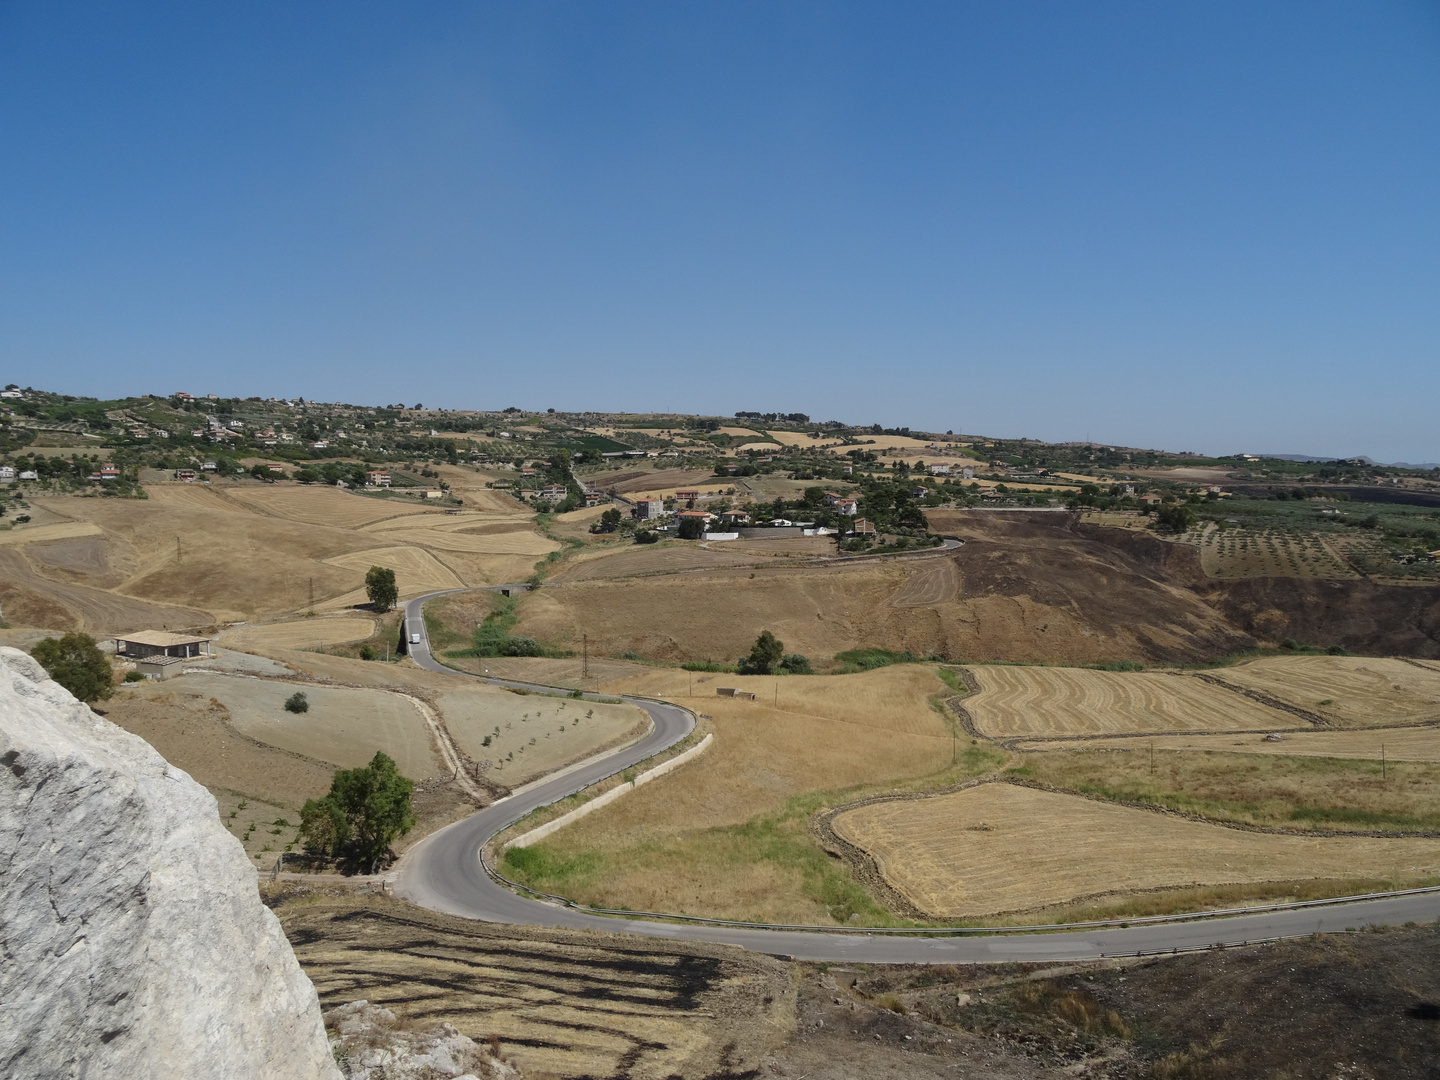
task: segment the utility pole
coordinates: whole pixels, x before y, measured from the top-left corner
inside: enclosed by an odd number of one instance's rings
[[[588,661],[588,634],[582,634],[582,680],[588,680],[589,676]]]
[[[176,559],[177,565],[181,563],[182,559],[182,553],[181,540],[178,535],[176,538]]]
[[[1153,778],[1155,769],[1154,756],[1154,745],[1153,740],[1150,743],[1150,773]]]
[[[1386,781],[1387,777],[1387,768],[1385,748],[1385,744],[1382,742],[1381,751],[1382,749],[1382,783]]]
[[[314,603],[313,580],[313,576],[309,578],[309,607],[313,610]]]

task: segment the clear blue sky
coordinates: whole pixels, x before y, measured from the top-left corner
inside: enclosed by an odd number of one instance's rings
[[[822,419],[1226,452],[1368,453],[1383,460],[1440,461],[1440,6],[1433,2],[817,3],[52,3],[0,0],[0,380],[97,395],[181,390],[471,407],[703,411],[800,410]]]

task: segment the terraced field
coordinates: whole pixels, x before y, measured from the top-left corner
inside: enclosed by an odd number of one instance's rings
[[[874,857],[887,882],[918,908],[937,919],[989,916],[1040,908],[1113,893],[1212,885],[1363,877],[1403,881],[1440,875],[1440,839],[1396,839],[1290,836],[1241,831],[1160,813],[1002,783],[992,783],[929,799],[882,802],[849,810],[833,819],[836,833]]]
[[[785,966],[769,957],[717,946],[628,941],[623,937],[497,926],[441,915],[377,897],[296,895],[292,904],[280,896],[276,912],[325,1008],[362,998],[394,1010],[403,1020],[425,1027],[446,1021],[479,1042],[495,1037],[504,1056],[515,1059],[527,1077],[717,1077],[756,1076],[769,1046],[794,1026],[794,991]]]
[[[1078,669],[978,665],[970,668],[981,690],[964,701],[980,732],[996,738],[1100,735],[1113,733],[1245,730],[1281,730],[1307,726],[1300,718],[1192,677],[1158,673],[1107,672]]]

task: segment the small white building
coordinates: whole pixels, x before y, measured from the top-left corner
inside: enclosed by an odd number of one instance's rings
[[[16,470],[10,466],[0,466],[0,483],[12,483],[16,478]]]
[[[949,463],[941,462],[933,462],[928,465],[928,470],[931,475],[942,476],[948,476],[951,472],[951,467]]]

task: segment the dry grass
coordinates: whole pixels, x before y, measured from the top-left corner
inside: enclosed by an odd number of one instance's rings
[[[358,618],[316,618],[283,623],[242,627],[223,634],[222,643],[227,647],[244,650],[299,649],[320,647],[365,639],[371,636],[375,629],[375,620]]]
[[[1440,767],[1426,763],[1389,763],[1383,770],[1378,760],[1262,755],[1214,750],[1207,752],[1179,751],[1133,743],[1128,752],[1111,749],[1024,754],[1023,763],[1009,771],[1013,775],[1098,798],[1162,807],[1214,820],[1273,828],[1335,831],[1440,832]]]
[[[427,520],[423,522],[405,523],[383,530],[386,539],[449,552],[463,552],[476,554],[540,556],[558,549],[559,545],[531,530],[515,530],[498,533],[475,534],[471,532],[451,531],[433,527],[433,523]]]
[[[747,566],[763,557],[747,553],[736,546],[717,544],[706,548],[690,543],[677,542],[673,544],[608,546],[598,551],[570,560],[551,580],[556,583],[572,583],[676,572],[687,570]]]
[[[608,704],[535,695],[521,696],[499,689],[478,692],[475,687],[440,694],[435,700],[456,746],[474,761],[493,761],[493,778],[513,788],[599,751],[603,748],[638,738],[649,729],[648,717],[636,706]]]
[[[1293,656],[1260,659],[1213,673],[1227,683],[1253,689],[1326,717],[1339,726],[1354,727],[1381,724],[1407,724],[1440,720],[1440,670],[1425,669],[1398,659],[1332,656]]]
[[[259,485],[226,487],[224,497],[260,513],[310,524],[347,528],[353,528],[382,519],[415,512],[413,507],[383,499],[371,498],[326,486]],[[194,485],[183,485],[192,491]]]
[[[643,909],[783,921],[844,921],[854,910],[883,920],[886,916],[810,838],[805,824],[822,799],[802,793],[909,783],[948,768],[954,748],[945,721],[928,703],[929,696],[946,689],[930,668],[906,665],[852,676],[769,678],[695,674],[695,699],[688,698],[690,673],[663,669],[608,685],[605,689],[668,697],[712,716],[715,741],[703,756],[527,850],[525,865],[535,878],[588,902]],[[753,689],[761,700],[749,702],[714,696],[717,684]]]
[[[957,600],[960,594],[960,575],[952,559],[939,559],[919,564],[889,600],[890,606],[900,608],[928,607]]]
[[[1061,668],[977,666],[971,668],[982,691],[966,700],[966,706],[981,731],[996,737],[1106,734],[1122,732],[1293,728],[1302,725],[1298,718],[1194,678],[1158,673],[1110,672]]]
[[[1068,902],[1089,895],[1214,884],[1357,876],[1404,877],[1440,875],[1440,840],[1294,837],[1244,832],[1160,814],[1004,784],[991,784],[926,800],[874,804],[841,814],[834,823],[837,832],[873,855],[888,882],[922,910],[943,919],[985,916]]]
[[[100,535],[102,531],[92,523],[76,521],[44,525],[24,525],[7,530],[0,531],[0,545],[20,545]]]
[[[623,495],[633,496],[639,493],[662,492],[672,494],[677,489],[722,490],[733,483],[728,479],[715,476],[711,469],[669,468],[627,471],[617,474],[613,479],[599,473],[593,480],[596,487],[606,492],[613,491]]]
[[[185,685],[215,698],[227,709],[234,728],[251,739],[342,768],[365,766],[378,750],[394,759],[402,774],[413,780],[445,775],[447,771],[435,750],[423,718],[407,698],[370,689],[358,689],[226,676],[196,671],[184,676]],[[284,710],[283,702],[297,690],[306,694],[310,707],[308,712],[296,714]]]

